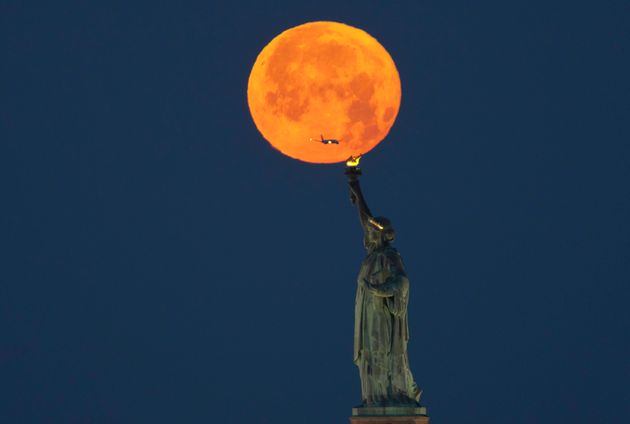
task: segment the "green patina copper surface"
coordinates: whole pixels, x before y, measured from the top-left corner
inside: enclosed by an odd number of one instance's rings
[[[359,182],[360,170],[355,166],[347,166],[346,171],[352,201],[358,208],[360,221],[364,231],[364,246],[368,253],[363,261],[359,272],[355,308],[354,361],[360,372],[362,396],[362,407],[367,408],[400,407],[417,409],[421,392],[414,380],[408,363],[407,346],[409,335],[407,313],[409,290],[409,283],[400,254],[391,245],[395,237],[395,232],[389,220],[383,217],[373,217],[363,196]]]

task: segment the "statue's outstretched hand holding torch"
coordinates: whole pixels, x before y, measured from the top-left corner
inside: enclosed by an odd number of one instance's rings
[[[346,167],[345,174],[348,179],[348,183],[350,190],[350,201],[358,206],[360,219],[363,227],[365,228],[368,219],[372,217],[372,215],[366,203],[361,190],[359,182],[359,177],[362,173],[358,165],[362,156],[360,155],[356,157],[351,156],[346,162]]]
[[[358,185],[358,178],[361,174],[361,169],[359,168],[359,164],[361,157],[360,155],[356,157],[352,156],[346,161],[346,167],[345,174],[348,179],[350,190],[350,199],[352,204],[356,204],[357,198],[358,193],[356,188]]]

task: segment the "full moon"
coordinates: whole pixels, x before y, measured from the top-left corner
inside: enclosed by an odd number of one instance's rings
[[[311,22],[284,31],[265,46],[256,59],[249,77],[247,94],[249,108],[256,126],[265,139],[280,152],[295,159],[315,163],[333,163],[345,161],[350,157],[367,153],[386,137],[394,122],[400,108],[401,90],[399,74],[391,57],[382,45],[365,31],[337,22]]]

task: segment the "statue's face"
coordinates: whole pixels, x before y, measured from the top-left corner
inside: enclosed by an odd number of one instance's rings
[[[367,226],[367,230],[364,239],[364,246],[369,250],[374,250],[387,245],[394,240],[395,234],[394,230],[389,220],[383,217],[378,217],[374,220],[379,226],[371,224]]]
[[[379,230],[371,228],[369,228],[366,232],[364,239],[364,245],[366,249],[370,250],[374,250],[378,248],[383,246],[383,239],[381,235]]]

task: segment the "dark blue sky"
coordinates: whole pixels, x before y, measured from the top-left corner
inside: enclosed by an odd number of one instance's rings
[[[342,165],[310,165],[286,158],[269,147],[253,125],[246,103],[247,76],[258,53],[280,31],[312,20],[336,20],[367,30],[387,48],[399,68],[403,89],[402,109],[388,138],[364,159],[363,189],[374,213],[392,218],[411,282],[409,359],[434,423],[624,423],[630,421],[630,157],[629,6],[627,1],[578,2],[368,2],[364,1],[262,2],[28,2],[5,0],[0,3],[2,43],[0,114],[0,423],[344,423],[360,396],[358,373],[351,360],[355,279],[363,253],[357,216],[348,199]]]

